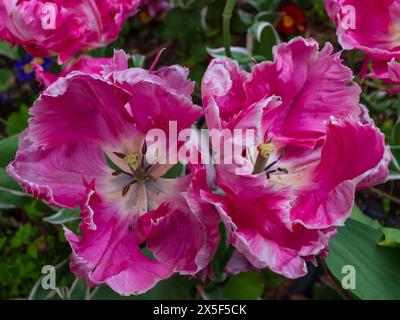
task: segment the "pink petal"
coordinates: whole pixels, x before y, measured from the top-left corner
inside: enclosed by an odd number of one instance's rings
[[[112,206],[103,203],[99,197],[95,195],[92,199],[90,204],[94,214],[94,222],[98,226],[96,230],[91,230],[85,226],[81,227],[83,234],[80,238],[67,229],[65,229],[66,237],[70,244],[73,250],[73,256],[71,260],[71,269],[78,277],[86,279],[89,284],[94,285],[98,285],[102,283],[106,283],[115,291],[122,295],[139,294],[151,289],[159,281],[169,277],[172,273],[172,267],[161,263],[145,256],[139,249],[140,241],[134,231],[134,222],[128,218],[122,219]]]
[[[191,99],[191,95],[194,89],[194,83],[188,79],[189,73],[189,69],[177,65],[166,67],[162,67],[154,73],[165,82],[167,87],[175,91],[178,95],[181,95]]]
[[[266,187],[261,176],[238,176],[230,181],[230,186],[234,186],[233,190],[224,185],[225,197],[203,193],[203,196],[216,206],[221,215],[230,236],[230,241],[235,247],[242,254],[257,268],[268,268],[289,278],[297,278],[306,274],[306,259],[310,256],[320,254],[326,248],[328,239],[334,234],[329,230],[325,231],[309,230],[305,229],[300,226],[291,229],[289,219],[289,204],[292,198],[291,190],[275,190],[271,187]]]
[[[0,39],[8,41],[13,44],[19,44],[33,56],[41,56],[58,55],[60,64],[65,62],[78,51],[83,51],[106,45],[115,39],[122,28],[123,24],[128,17],[135,13],[140,1],[136,0],[118,0],[110,1],[96,0],[74,1],[58,1],[46,2],[39,0],[23,0],[19,1],[5,0],[0,3]],[[44,18],[48,18],[48,24],[43,24]]]
[[[110,68],[109,66],[113,64],[113,59],[105,58],[96,58],[89,56],[84,55],[75,60],[70,60],[68,63],[64,64],[62,71],[58,74],[53,74],[49,72],[44,71],[40,65],[35,64],[35,73],[37,81],[43,85],[46,89],[60,77],[64,77],[73,71],[79,71],[83,73],[93,74],[100,75],[104,68]]]
[[[56,146],[45,150],[35,147],[30,139],[30,131],[26,130],[20,137],[20,146],[15,160],[7,167],[7,173],[23,186],[26,192],[38,198],[46,200],[49,204],[71,208],[73,208],[84,203],[87,197],[85,193],[86,188],[84,181],[100,180],[111,173],[106,164],[103,152],[99,147],[82,142],[83,143],[68,144]]]
[[[396,94],[400,92],[400,63],[393,58],[390,62],[384,61],[373,61],[372,63],[371,72],[368,76],[374,79],[382,80],[382,82],[390,88],[386,89],[393,94]]]
[[[331,115],[341,119],[358,114],[358,104],[360,89],[352,80],[353,76],[351,70],[343,65],[338,54],[332,54],[332,46],[328,43],[323,50],[318,51],[318,43],[311,39],[307,40],[296,38],[288,43],[277,46],[274,53],[275,61],[257,64],[253,69],[251,79],[245,84],[248,97],[248,103],[255,102],[266,97],[276,96],[281,98],[282,104],[278,106],[271,105],[274,111],[274,120],[269,129],[269,136],[285,144],[289,143],[312,147],[321,137],[325,136],[325,126]],[[268,106],[264,113],[271,113]]]
[[[302,224],[308,228],[325,228],[342,225],[349,215],[354,202],[354,195],[357,184],[365,178],[372,174],[374,175],[384,156],[385,151],[384,136],[373,125],[345,121],[337,123],[333,122],[328,125],[327,139],[322,149],[321,160],[311,177],[311,182],[304,185],[294,207],[291,212],[292,219]]]
[[[219,58],[211,61],[203,78],[202,85],[203,104],[205,109],[214,104],[219,108],[219,117],[226,122],[237,113],[245,107],[246,95],[243,86],[248,77],[247,73],[239,69],[239,65],[236,61],[224,58]]]
[[[325,7],[328,13],[337,26],[337,33],[339,41],[344,49],[349,50],[357,49],[364,52],[374,59],[385,60],[389,60],[394,57],[400,59],[400,40],[398,35],[400,28],[400,0],[394,0],[377,1],[373,0],[325,0]],[[346,23],[349,19],[351,13],[355,17],[351,19],[356,23],[353,25]],[[350,12],[347,9],[352,8]]]
[[[118,146],[125,140],[132,140],[132,136],[137,132],[132,119],[124,108],[129,98],[129,94],[111,83],[102,80],[95,76],[80,74],[71,74],[65,78],[61,78],[43,92],[32,108],[31,113],[33,117],[30,121],[30,135],[35,144],[40,145],[46,148],[63,143],[73,143],[83,141],[91,142],[106,146],[111,145]],[[124,150],[112,150],[121,152]]]
[[[139,81],[135,83],[131,83],[127,82],[124,87],[128,89],[132,96],[130,100],[131,113],[136,123],[138,128],[141,132],[146,133],[152,129],[161,129],[168,134],[169,130],[169,125],[172,121],[176,121],[177,125],[177,132],[192,125],[194,121],[201,117],[202,112],[200,107],[193,105],[192,101],[185,96],[179,95],[175,93],[173,88],[169,88],[165,83],[158,84],[149,79],[143,79],[143,81]]]

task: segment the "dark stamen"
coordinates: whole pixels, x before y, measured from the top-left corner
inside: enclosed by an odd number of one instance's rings
[[[117,176],[123,173],[123,171],[119,169],[117,170],[112,173],[113,176]]]
[[[267,179],[270,179],[270,176],[271,174],[276,172],[278,170],[270,170],[272,171],[267,171],[266,173]]]
[[[285,168],[278,168],[276,169],[280,172],[284,172],[283,173],[287,174],[290,172]]]
[[[115,152],[113,152],[113,154],[122,159],[123,159],[127,156],[126,155],[121,153]]]
[[[265,167],[264,171],[266,172],[274,166],[279,161],[284,157],[286,152],[285,148],[283,148],[280,155],[277,160],[274,161],[267,166]],[[286,173],[284,170],[288,171],[286,169],[282,169],[282,171]],[[281,168],[278,168],[278,170],[281,171],[281,170],[279,170]]]
[[[123,197],[126,196],[126,195],[129,191],[131,184],[130,182],[128,185],[127,183],[126,187],[125,185],[122,191],[122,195]]]
[[[135,184],[137,181],[133,181],[131,182],[124,187],[122,191],[122,196],[124,196],[129,192],[130,188],[130,186]]]
[[[128,164],[128,166],[132,173],[132,175],[135,175],[135,170],[132,166]]]
[[[266,172],[276,164],[279,160],[280,159],[276,160],[271,163],[267,166],[265,167],[264,171],[266,171]]]
[[[145,139],[142,146],[142,153],[144,156],[147,152],[147,142]]]

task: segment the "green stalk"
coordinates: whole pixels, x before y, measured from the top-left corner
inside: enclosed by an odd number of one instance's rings
[[[227,0],[223,14],[223,37],[225,50],[225,54],[226,56],[232,58],[231,47],[230,29],[231,23],[232,14],[236,3],[236,0]]]

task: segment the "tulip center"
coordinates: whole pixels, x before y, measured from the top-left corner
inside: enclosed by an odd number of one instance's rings
[[[119,168],[112,173],[113,176],[118,176],[122,174],[129,176],[131,181],[125,185],[122,190],[122,196],[126,196],[130,189],[132,185],[138,182],[143,181],[150,180],[155,180],[155,178],[148,173],[152,165],[146,165],[144,160],[144,156],[140,155],[139,153],[135,153],[125,154],[117,152],[113,152],[118,158],[122,159],[129,168],[129,171],[126,171]]]
[[[271,179],[270,178],[272,174],[287,174],[290,172],[286,168],[276,167],[277,163],[284,157],[284,150],[277,159],[268,164],[268,162],[272,153],[276,151],[275,147],[270,143],[264,143],[266,144],[261,144],[257,146],[258,154],[253,170],[253,174],[257,174],[265,172],[267,179]]]

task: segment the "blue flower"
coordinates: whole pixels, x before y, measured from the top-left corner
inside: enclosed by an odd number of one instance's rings
[[[17,69],[17,81],[23,83],[28,82],[32,82],[35,78],[35,73],[33,63],[36,63],[41,66],[46,70],[52,62],[52,59],[48,58],[34,57],[27,55],[20,60],[15,64],[15,68]]]

